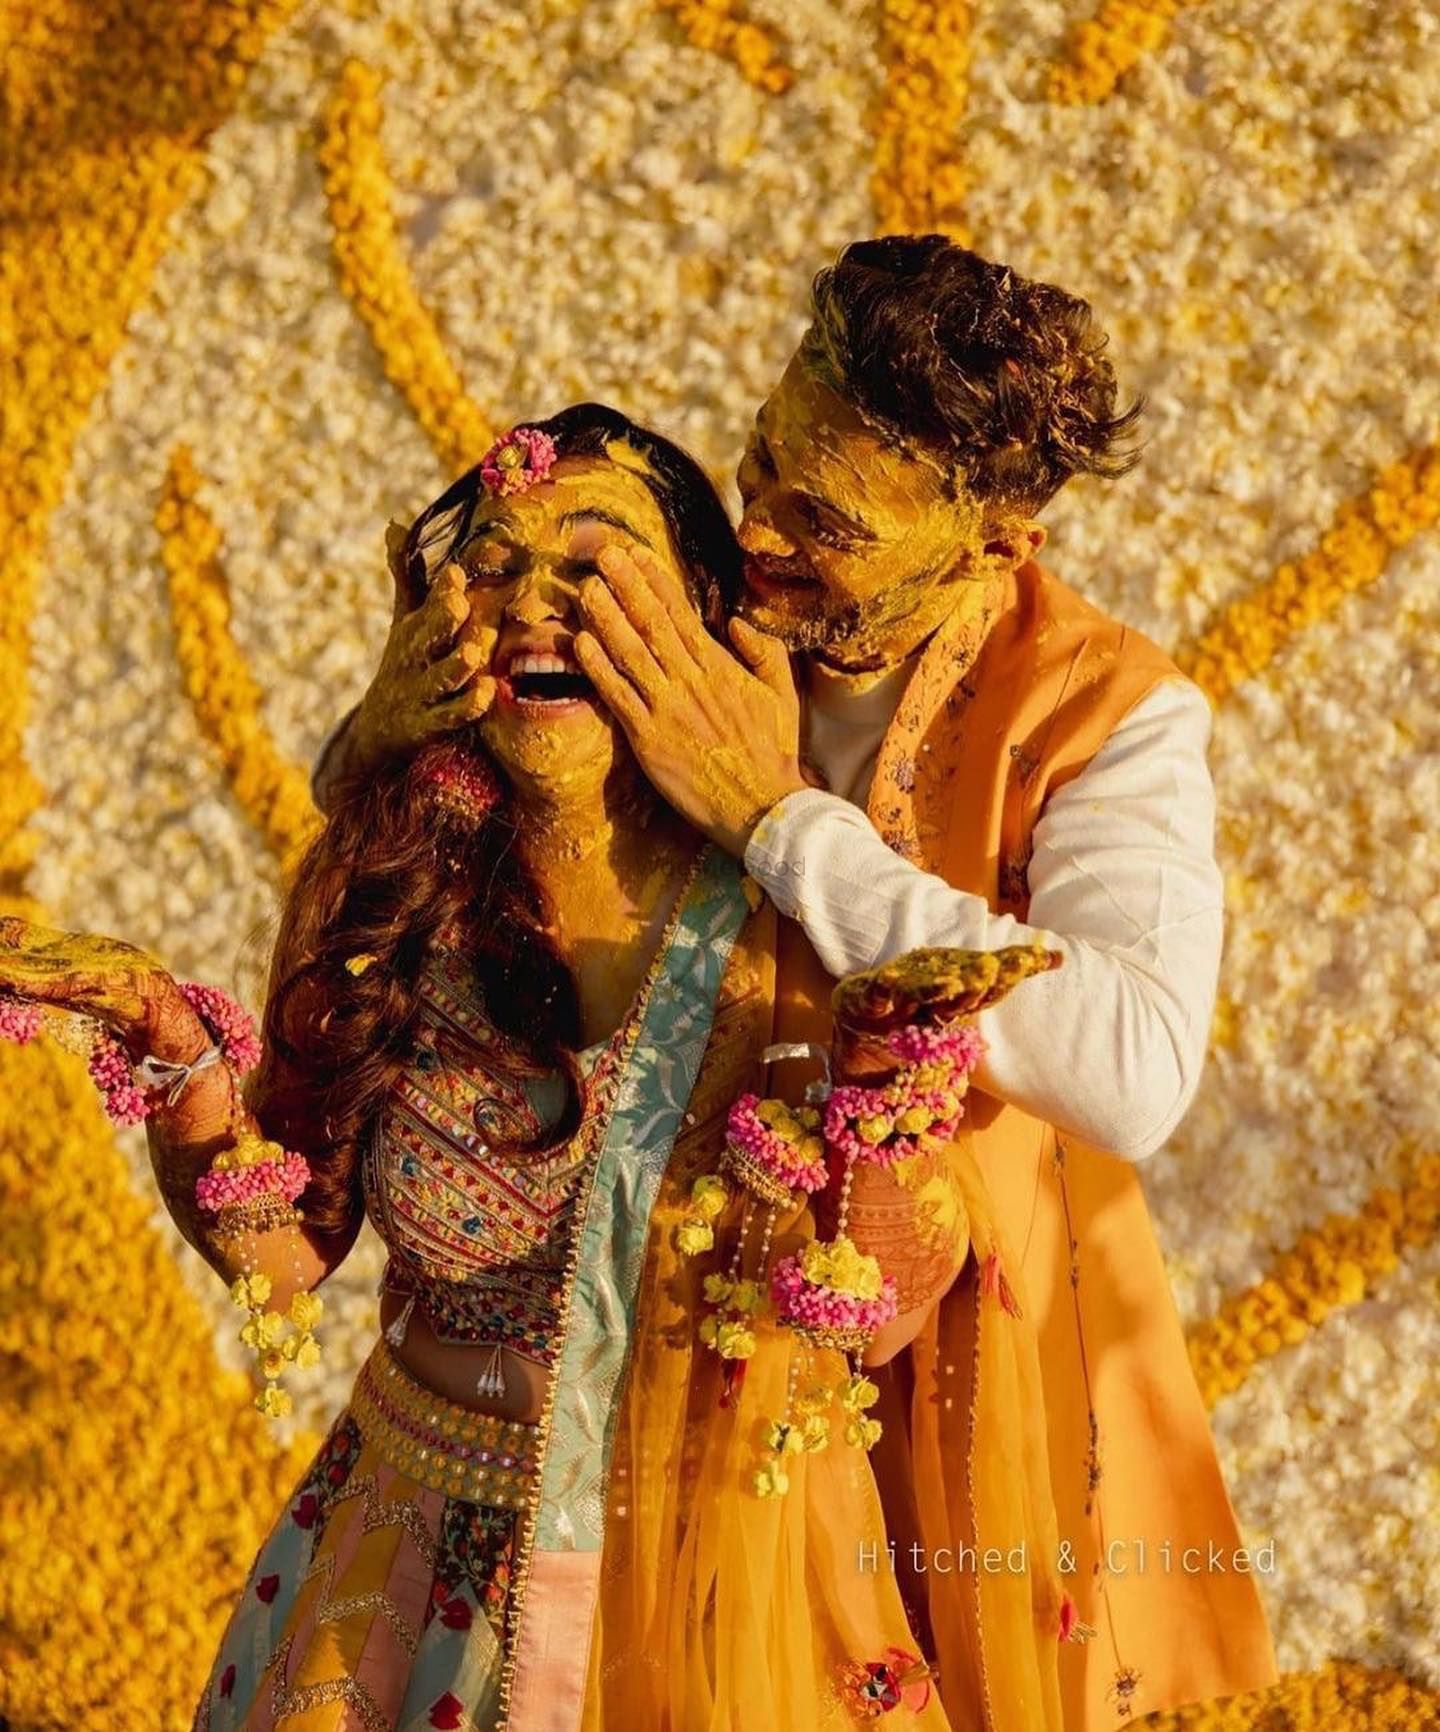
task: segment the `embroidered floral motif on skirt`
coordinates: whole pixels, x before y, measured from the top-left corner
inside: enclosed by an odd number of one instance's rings
[[[484,1732],[495,1725],[516,1528],[534,1465],[534,1427],[491,1419],[437,1397],[403,1373],[382,1342],[360,1373],[351,1402],[337,1420],[263,1545],[232,1614],[194,1720],[194,1732],[425,1732],[439,1727]]]

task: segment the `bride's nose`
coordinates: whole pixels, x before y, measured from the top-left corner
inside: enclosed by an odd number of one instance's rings
[[[565,619],[578,615],[577,585],[552,569],[538,564],[517,580],[515,590],[504,610],[505,616],[522,624],[538,624],[551,619]]]

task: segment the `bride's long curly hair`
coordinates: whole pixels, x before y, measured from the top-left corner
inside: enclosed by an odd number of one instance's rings
[[[314,1175],[301,1203],[310,1228],[331,1234],[354,1229],[360,1212],[360,1153],[389,1087],[411,1050],[422,958],[441,925],[453,919],[491,1017],[526,1058],[565,1077],[567,1101],[558,1121],[530,1148],[551,1148],[573,1133],[582,1114],[583,1085],[574,1054],[581,1043],[580,1003],[574,977],[541,928],[541,893],[519,856],[512,793],[498,764],[487,758],[503,794],[485,820],[467,834],[451,831],[437,847],[437,812],[414,769],[418,748],[336,783],[328,822],[300,860],[280,918],[263,1019],[264,1057],[248,1080],[247,1099],[266,1135],[307,1156]],[[565,456],[603,456],[620,439],[646,459],[640,474],[663,513],[707,627],[718,637],[739,596],[741,553],[717,490],[697,463],[672,442],[603,405],[584,402],[536,424]],[[419,604],[435,574],[463,547],[486,493],[478,463],[414,520],[397,555],[411,607]],[[474,724],[454,737],[484,755]],[[345,965],[363,954],[375,958],[357,974]]]

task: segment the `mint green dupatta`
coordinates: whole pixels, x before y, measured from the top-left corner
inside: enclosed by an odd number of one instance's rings
[[[579,1723],[595,1604],[611,1458],[652,1210],[701,1065],[729,952],[748,912],[739,862],[713,846],[705,848],[679,901],[637,1011],[637,1021],[589,1183],[578,1205],[563,1343],[549,1385],[536,1498],[526,1518],[512,1601],[512,1629],[500,1688],[501,1724],[508,1732],[567,1732]]]

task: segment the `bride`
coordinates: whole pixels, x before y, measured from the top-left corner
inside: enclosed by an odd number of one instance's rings
[[[1072,1614],[1059,1592],[1035,1345],[956,1106],[977,1013],[1051,958],[1029,952],[921,952],[839,985],[830,1103],[755,1102],[773,1001],[774,912],[724,854],[657,797],[571,655],[579,586],[606,546],[681,581],[703,629],[723,637],[739,579],[739,554],[719,497],[683,451],[610,409],[587,403],[510,433],[389,544],[397,597],[390,646],[430,655],[436,735],[418,748],[388,744],[384,678],[371,690],[367,763],[339,777],[327,822],[293,878],[275,947],[258,1053],[248,1052],[239,1007],[122,942],[0,921],[0,997],[90,1017],[110,1055],[91,1074],[145,1094],[154,1174],[177,1227],[232,1289],[263,1377],[262,1411],[285,1412],[288,1368],[317,1356],[322,1281],[344,1260],[367,1213],[387,1246],[379,1338],[315,1458],[250,1566],[195,1714],[196,1730],[454,1727],[515,1732],[816,1732],[895,1712],[898,1725],[1060,1732],[1055,1646]],[[930,1631],[901,1603],[869,1460],[874,1392],[862,1369],[900,1344],[855,1320],[920,1314],[959,1282],[974,1294],[969,1449],[949,1485],[923,1487],[957,1545],[1021,1558],[953,1596],[970,1666],[938,1696]],[[794,691],[779,681],[751,726],[791,752],[798,735]],[[740,624],[730,641],[759,670],[760,635]],[[906,1159],[863,1160],[881,1132]],[[873,1130],[878,1101],[908,1129]]]

